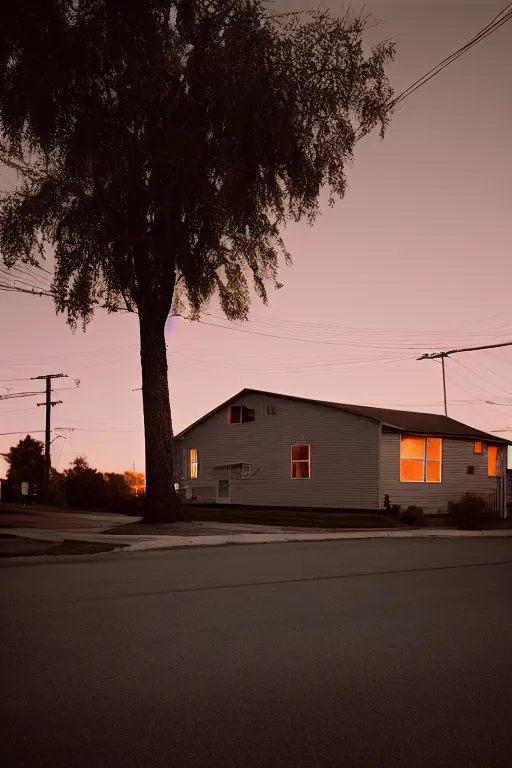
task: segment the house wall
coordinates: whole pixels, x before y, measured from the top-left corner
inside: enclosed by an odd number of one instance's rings
[[[250,394],[230,404],[255,408],[255,422],[228,425],[228,407],[223,409],[195,427],[182,438],[177,446],[177,463],[183,463],[183,449],[198,449],[198,481],[224,476],[226,470],[215,470],[216,466],[239,462],[252,464],[252,477],[241,478],[240,469],[232,469],[231,474],[231,503],[282,506],[376,509],[379,502],[378,479],[379,425],[374,421],[338,410],[317,405],[255,394]],[[291,479],[291,446],[298,443],[311,445],[311,479]],[[268,403],[276,406],[276,416],[265,416],[265,407]],[[181,481],[187,474],[178,468],[177,479]]]
[[[400,434],[383,432],[381,439],[381,506],[384,500],[384,495],[388,493],[391,504],[399,504],[404,508],[410,505],[421,506],[426,514],[446,513],[448,501],[458,501],[465,491],[487,496],[497,489],[498,482],[502,482],[502,478],[488,477],[488,469],[486,444],[482,454],[474,454],[474,441],[443,438],[442,455],[442,483],[428,483],[400,482]],[[507,465],[505,451],[501,446],[499,452],[502,467]],[[474,474],[467,474],[467,466],[475,466]]]

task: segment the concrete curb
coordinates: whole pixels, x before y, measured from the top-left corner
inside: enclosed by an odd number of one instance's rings
[[[24,562],[65,562],[116,555],[175,549],[243,545],[374,539],[428,539],[451,538],[512,538],[512,530],[470,531],[442,529],[391,530],[367,530],[335,532],[297,533],[242,533],[188,537],[182,536],[144,536],[107,534],[29,529],[1,529],[0,533],[7,533],[24,538],[56,542],[71,540],[95,543],[108,543],[115,547],[124,546],[109,553],[55,556],[21,556],[0,559],[2,565]]]

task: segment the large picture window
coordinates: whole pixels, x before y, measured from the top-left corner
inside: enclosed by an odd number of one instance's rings
[[[428,482],[437,483],[441,482],[442,471],[442,439],[431,437],[402,437],[400,443],[400,482]]]

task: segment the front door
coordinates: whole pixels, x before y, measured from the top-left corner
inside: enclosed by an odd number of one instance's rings
[[[227,504],[231,503],[231,498],[230,479],[220,479],[217,481],[216,498],[216,503],[221,504]]]

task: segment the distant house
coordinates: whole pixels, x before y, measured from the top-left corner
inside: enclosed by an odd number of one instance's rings
[[[248,505],[375,510],[383,508],[386,494],[392,504],[421,506],[427,514],[445,513],[449,500],[457,501],[466,490],[485,495],[489,504],[503,517],[506,513],[506,462],[508,442],[442,415],[326,402],[250,389],[244,389],[178,434],[175,443],[175,480],[184,488],[189,499]]]

